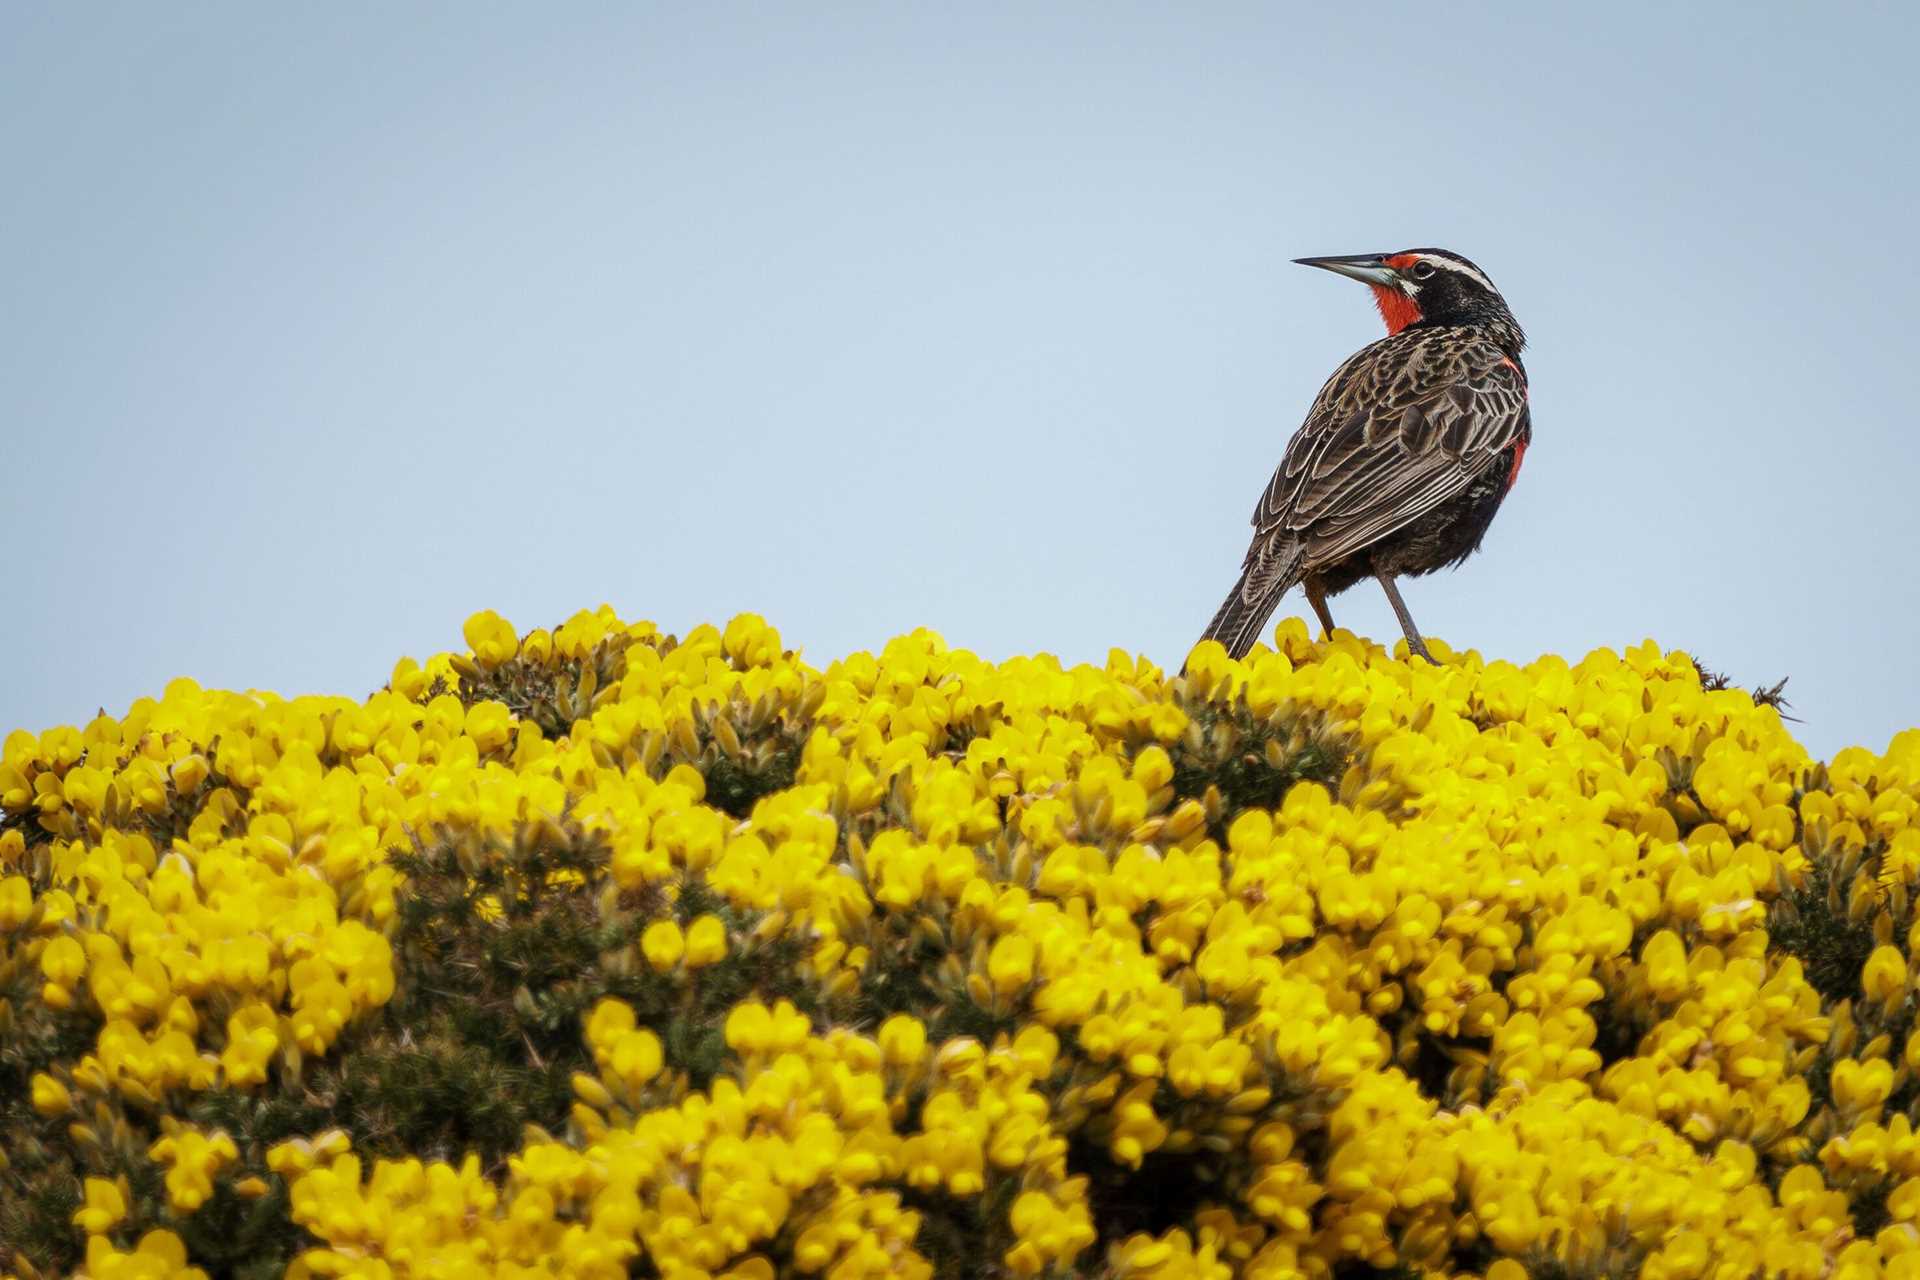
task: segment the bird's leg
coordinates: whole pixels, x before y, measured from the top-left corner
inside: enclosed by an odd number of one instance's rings
[[[1430,663],[1434,662],[1407,608],[1398,591],[1393,576],[1376,566],[1373,574],[1384,590],[1401,625],[1411,653],[1426,659]]]
[[[1330,613],[1321,584],[1315,578],[1309,577],[1303,580],[1303,586],[1308,600],[1323,630],[1323,638],[1330,640],[1335,626]]]

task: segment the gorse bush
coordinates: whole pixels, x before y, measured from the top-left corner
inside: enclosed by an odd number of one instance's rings
[[[922,632],[815,669],[754,616],[674,639],[601,610],[523,637],[492,613],[468,621],[468,652],[401,664],[366,700],[209,692],[183,679],[118,718],[5,739],[0,796],[0,1270],[18,1276],[795,1276],[1570,1277],[1920,1276],[1920,1040],[1914,1028],[1920,732],[1814,764],[1767,707],[1651,646],[1517,667],[1443,649],[1438,667],[1288,624],[1243,664],[1204,644],[1180,677],[1116,652],[1102,669],[1027,657],[993,665]]]

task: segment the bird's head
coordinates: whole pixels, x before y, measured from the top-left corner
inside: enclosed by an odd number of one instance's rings
[[[1296,259],[1299,264],[1322,268],[1368,284],[1390,334],[1416,324],[1453,325],[1480,325],[1511,331],[1512,345],[1516,352],[1525,339],[1503,298],[1483,271],[1463,256],[1438,248],[1423,248],[1394,253]]]

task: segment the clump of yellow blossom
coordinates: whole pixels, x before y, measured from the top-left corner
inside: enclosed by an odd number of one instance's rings
[[[924,631],[815,667],[753,614],[674,638],[601,608],[525,634],[490,610],[467,619],[463,651],[396,663],[387,687],[362,700],[211,691],[182,679],[116,717],[7,737],[0,749],[0,1087],[0,1248],[0,1273],[143,1277],[275,1266],[292,1276],[879,1277],[981,1274],[1278,1280],[1383,1271],[1435,1276],[1920,1277],[1920,917],[1920,731],[1815,763],[1769,707],[1651,645],[1520,665],[1433,645],[1441,663],[1406,663],[1346,632],[1317,643],[1294,621],[1244,661],[1202,644],[1179,676],[1116,650],[1102,666],[977,658]]]

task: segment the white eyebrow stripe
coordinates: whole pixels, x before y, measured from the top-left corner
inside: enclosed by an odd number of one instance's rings
[[[1451,270],[1467,276],[1475,280],[1489,292],[1497,292],[1489,279],[1476,269],[1454,259],[1431,254],[1416,255],[1419,260],[1426,261],[1438,268]]]

